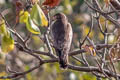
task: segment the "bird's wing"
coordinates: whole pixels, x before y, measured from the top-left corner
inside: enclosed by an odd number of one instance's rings
[[[67,50],[69,52],[71,46],[73,34],[72,27],[70,23],[68,23],[66,28],[65,31],[65,35],[64,48],[63,49]]]
[[[52,36],[53,42],[54,47],[58,49],[62,49],[63,44],[64,46],[65,34],[65,29],[64,28],[65,24],[60,21],[56,21],[54,22],[53,23],[51,29]]]

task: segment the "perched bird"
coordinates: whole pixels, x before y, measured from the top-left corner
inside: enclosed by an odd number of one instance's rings
[[[65,14],[61,13],[58,13],[53,16],[53,20],[51,26],[51,32],[53,41],[53,45],[55,49],[57,56],[58,54],[59,63],[61,68],[66,69],[67,68],[68,60],[68,55],[71,45],[73,33],[71,25],[68,21],[67,16],[66,18]]]

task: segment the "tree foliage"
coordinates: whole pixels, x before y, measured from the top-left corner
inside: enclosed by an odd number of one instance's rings
[[[120,19],[119,21],[120,15],[119,11],[120,7],[120,3],[119,0],[0,0],[0,47],[1,45],[0,52],[0,80],[37,80],[109,80],[120,80],[119,68],[120,64],[119,65],[120,49]],[[71,49],[69,53],[69,60],[68,69],[64,70],[60,69],[58,62],[58,59],[52,44],[52,39],[49,32],[52,20],[52,16],[58,12],[62,12],[66,14],[69,20],[72,25],[74,35],[72,44]]]

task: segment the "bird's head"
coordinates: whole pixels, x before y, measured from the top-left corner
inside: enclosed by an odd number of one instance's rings
[[[58,13],[53,16],[53,20],[63,19],[67,20],[67,18],[64,13]]]

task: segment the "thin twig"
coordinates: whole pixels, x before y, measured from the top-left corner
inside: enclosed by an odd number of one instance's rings
[[[83,45],[87,38],[90,34],[93,28],[93,16],[91,14],[91,24],[90,29],[88,33],[82,43],[80,43],[81,47]]]

